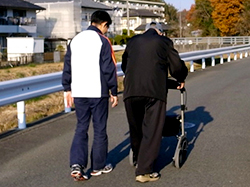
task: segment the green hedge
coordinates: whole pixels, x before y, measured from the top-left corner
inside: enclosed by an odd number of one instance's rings
[[[129,37],[127,34],[127,30],[125,29],[123,29],[122,35],[117,35],[113,38],[110,38],[111,43],[114,45],[120,45],[127,44],[127,41],[135,35],[135,33],[131,30],[130,29],[130,33]]]

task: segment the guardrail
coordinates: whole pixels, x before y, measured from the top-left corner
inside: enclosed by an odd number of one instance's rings
[[[18,128],[22,129],[26,128],[25,106],[24,101],[28,99],[61,91],[63,90],[61,83],[62,72],[57,72],[48,74],[35,76],[0,82],[0,107],[6,105],[18,102],[17,103],[18,123]],[[209,58],[213,59],[211,65],[215,67],[215,57],[220,56],[220,64],[224,63],[223,55],[227,55],[227,61],[230,62],[231,60],[231,54],[235,54],[234,55],[233,59],[236,60],[239,52],[240,59],[248,56],[250,49],[250,45],[243,45],[239,46],[234,46],[230,47],[213,49],[209,50],[197,51],[184,53],[180,53],[180,57],[186,62],[190,62],[190,72],[194,72],[194,61],[202,59],[202,69],[205,69],[206,65],[205,63],[205,59]],[[124,75],[121,69],[121,62],[117,62],[117,75],[122,76]],[[72,110],[66,106],[66,101],[65,104],[65,112],[69,112]],[[125,46],[120,46],[123,48]]]
[[[208,50],[197,51],[195,52],[181,53],[180,56],[185,62],[190,62],[190,72],[194,72],[194,61],[197,60],[202,60],[202,69],[205,69],[206,65],[205,63],[205,59],[210,58],[211,58],[212,61],[211,66],[215,66],[215,57],[220,56],[220,64],[224,64],[224,60],[223,55],[227,55],[227,61],[230,62],[231,60],[231,54],[234,54],[233,60],[237,60],[237,56],[239,52],[241,60],[243,57],[243,52],[245,57],[248,57],[248,52],[250,49],[250,45],[242,45],[240,46],[236,46],[221,48],[212,49]]]

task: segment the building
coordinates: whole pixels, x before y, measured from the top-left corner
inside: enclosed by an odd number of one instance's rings
[[[90,17],[93,12],[99,9],[106,10],[111,15],[113,23],[110,27],[108,35],[110,37],[117,34],[122,34],[122,30],[128,28],[127,23],[127,19],[125,15],[127,10],[127,5],[129,8],[131,15],[129,19],[130,30],[134,31],[139,25],[154,20],[159,21],[163,21],[164,13],[164,3],[146,1],[130,0],[128,5],[126,3],[126,0],[115,1],[97,0],[27,0],[33,3],[46,9],[46,10],[38,13],[37,16],[38,27],[37,31],[39,36],[45,37],[45,41],[59,41],[66,42],[64,41],[70,39],[78,33],[87,28],[90,24]],[[140,15],[133,16],[134,11],[140,12]],[[51,47],[55,49],[55,46]]]
[[[108,6],[113,8],[113,14],[116,19],[113,26],[116,27],[112,30],[114,30],[115,34],[121,34],[121,33],[123,29],[135,31],[135,33],[139,33],[142,31],[137,29],[138,27],[140,28],[144,26],[144,30],[146,24],[154,20],[154,21],[161,22],[165,22],[164,18],[165,14],[164,13],[165,9],[164,7],[165,3],[148,1],[136,0],[118,0],[120,1],[114,0],[97,0],[95,1],[100,2]]]
[[[32,3],[21,0],[0,0],[0,52],[7,47],[7,37],[35,37],[37,32],[37,25],[36,12],[39,12],[45,10],[45,8],[32,4]]]
[[[132,9],[130,10],[129,11],[129,29],[135,31],[135,33],[138,33],[145,30],[145,27],[147,23],[149,23],[154,20],[155,21],[159,22],[162,21],[161,16],[160,14],[154,13],[152,11],[145,9]],[[127,13],[124,13],[122,18],[123,26],[124,29],[127,29]],[[138,30],[138,28],[140,28],[143,27],[142,29]]]
[[[27,0],[33,3],[46,9],[47,10],[37,13],[37,21],[38,25],[37,32],[38,36],[45,37],[45,50],[51,51],[55,50],[58,45],[66,46],[67,40],[72,38],[78,33],[86,29],[90,24],[90,17],[93,12],[100,9],[105,10],[113,10],[109,7],[100,3],[95,2],[91,0]]]
[[[108,11],[112,18],[113,23],[110,27],[108,36],[112,37],[117,34],[122,34],[122,30],[129,28],[129,29],[137,32],[136,27],[137,28],[153,20],[164,22],[164,3],[154,2],[148,1],[128,0],[128,5],[126,0],[115,1],[93,0],[25,0],[27,1],[19,0],[0,0],[0,43],[2,46],[6,46],[6,37],[13,36],[35,36],[45,38],[45,51],[54,51],[59,46],[66,46],[67,41],[83,30],[85,30],[90,24],[90,17],[93,12],[100,9]]]

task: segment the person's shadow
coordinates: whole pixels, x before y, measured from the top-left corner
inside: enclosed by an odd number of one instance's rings
[[[108,155],[107,162],[112,164],[114,168],[119,162],[120,162],[128,156],[130,151],[130,142],[129,131],[124,134],[125,136],[129,135],[128,136],[125,140],[120,143],[114,148],[110,151],[109,151]],[[126,125],[128,125],[127,123]]]
[[[191,111],[185,112],[185,124],[193,124],[192,128],[188,127],[184,129],[187,133],[188,146],[187,155],[187,160],[189,155],[193,149],[195,145],[195,143],[203,129],[207,124],[213,120],[213,119],[208,111],[205,111],[205,107],[203,106],[199,106],[201,107],[197,107],[194,111]],[[162,139],[161,146],[158,158],[155,164],[155,171],[159,172],[173,161],[172,159],[174,155],[177,144],[177,139],[174,135],[169,137],[163,137]],[[129,156],[130,148],[130,143],[129,132],[127,132],[123,135],[128,136],[128,137],[124,139],[124,140],[111,150],[109,151],[108,156],[107,162],[112,164],[114,167],[120,162],[124,159]],[[180,115],[176,111],[180,110],[180,106],[176,106],[171,108],[171,109],[167,111],[167,115]],[[129,165],[129,160],[128,163]]]
[[[117,164],[127,157],[129,155],[130,149],[130,142],[129,131],[125,133],[124,136],[128,137],[126,138],[115,147],[111,150],[108,153],[107,163],[110,163],[115,168]],[[93,170],[90,168],[85,172],[87,173],[89,177],[91,177],[90,172]],[[128,163],[129,165],[129,160]]]
[[[185,112],[185,121],[184,119],[185,125],[185,130],[187,133],[188,146],[187,153],[187,159],[192,150],[194,149],[195,143],[198,138],[200,134],[200,133],[204,131],[204,127],[212,121],[214,120],[208,111],[205,111],[205,107],[203,106],[199,106],[193,111],[191,111]],[[172,163],[174,155],[178,140],[175,136],[171,136],[169,137],[163,137],[160,151],[159,156],[156,162],[155,166],[155,170],[159,172],[166,166]],[[181,113],[176,113],[177,110],[180,110],[180,106],[173,106],[168,112],[167,110],[167,115],[178,115]]]

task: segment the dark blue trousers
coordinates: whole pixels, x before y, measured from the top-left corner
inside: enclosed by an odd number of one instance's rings
[[[70,154],[70,166],[74,164],[78,164],[86,168],[88,161],[88,132],[90,121],[92,116],[93,127],[94,131],[94,136],[91,153],[91,169],[96,170],[103,169],[106,163],[108,147],[108,139],[106,130],[108,114],[108,98],[74,98],[75,107],[77,120],[77,124],[74,136],[71,147]]]

